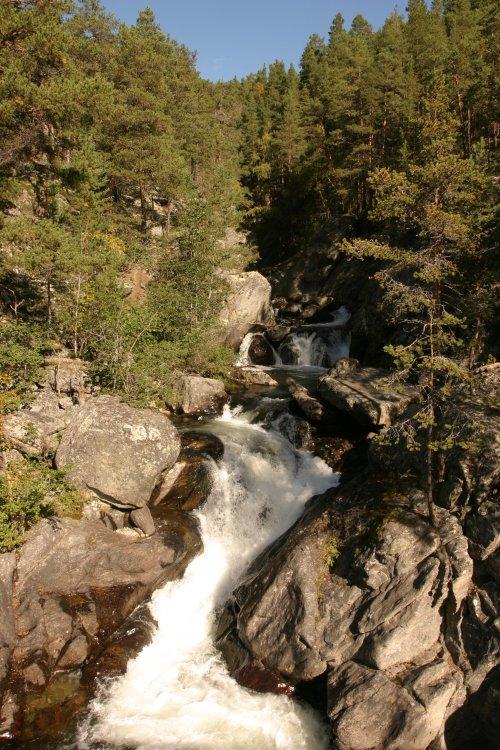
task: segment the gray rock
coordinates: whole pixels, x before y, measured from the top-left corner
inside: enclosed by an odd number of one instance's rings
[[[15,626],[18,636],[10,657],[16,670],[30,670],[24,675],[31,684],[36,673],[36,685],[41,679],[40,670],[46,679],[58,668],[65,669],[77,667],[120,626],[124,619],[158,586],[181,575],[187,565],[199,548],[198,543],[191,545],[188,536],[174,540],[158,534],[148,538],[130,537],[107,529],[103,524],[69,519],[50,519],[39,522],[31,531],[27,541],[20,550],[13,593]]]
[[[130,514],[130,519],[132,524],[143,532],[146,536],[150,536],[155,533],[155,524],[149,508],[143,507],[144,508],[134,509]]]
[[[354,662],[348,662],[338,670],[331,670],[328,679],[328,710],[337,747],[348,750],[426,750],[441,730],[449,706],[460,687],[461,679],[451,664],[438,660],[432,663],[391,678],[386,673],[363,666]]]
[[[471,602],[472,562],[467,551],[467,540],[456,518],[439,509],[437,530],[415,511],[401,505],[385,505],[378,494],[381,486],[362,477],[312,500],[299,521],[256,560],[222,612],[219,623],[218,643],[234,677],[251,688],[251,673],[276,674],[293,685],[328,675],[328,702],[335,747],[344,750],[399,750],[409,748],[420,750],[442,747],[445,723],[466,699],[466,691],[478,688],[465,674],[460,657],[473,675],[478,670],[479,684],[498,658],[493,629],[497,611],[492,588],[478,592]],[[456,639],[451,638],[454,623],[461,623]],[[474,618],[466,612],[474,605],[477,609]],[[455,664],[443,646],[446,641]]]
[[[16,641],[13,604],[12,600],[13,594],[13,584],[16,561],[15,553],[5,553],[0,555],[0,685],[7,675],[10,658],[11,653]],[[0,688],[0,697],[2,692]]]
[[[498,502],[490,501],[486,501],[474,512],[470,513],[466,520],[465,527],[466,533],[470,542],[469,547],[471,556],[475,559],[482,561],[486,560],[496,552],[500,545],[500,510]]]
[[[232,369],[232,377],[236,382],[248,387],[254,386],[263,387],[268,387],[272,388],[277,386],[278,382],[267,372],[254,367],[246,367],[240,367]]]
[[[355,653],[357,639],[349,629],[362,593],[358,587],[349,585],[342,577],[330,574],[329,565],[332,544],[336,543],[334,531],[330,525],[330,494],[325,499],[313,505],[287,534],[283,536],[254,562],[246,579],[235,591],[229,603],[218,634],[219,644],[231,667],[241,668],[246,652],[250,660],[261,663],[266,669],[280,674],[293,683],[313,679],[325,671],[329,662],[340,663]],[[242,645],[239,649],[234,647],[234,643]]]
[[[298,384],[291,378],[287,378],[287,386],[290,394],[300,410],[305,416],[309,420],[313,422],[320,422],[324,416],[325,408],[318,400],[313,397],[305,387]]]
[[[61,432],[69,425],[77,410],[72,403],[65,409],[61,409],[59,397],[50,387],[46,386],[38,391],[33,401],[29,407],[4,416],[2,423],[4,437],[12,446],[24,455],[38,457],[49,453],[57,448]]]
[[[90,392],[91,388],[87,372],[87,363],[80,359],[76,359],[62,356],[48,357],[45,361],[46,383],[51,387],[53,391],[59,395],[64,394],[70,397],[74,403],[82,403]]]
[[[171,404],[172,408],[178,412],[187,415],[195,415],[205,413],[220,413],[228,399],[223,382],[219,380],[206,378],[200,376],[185,374],[180,374],[175,383],[175,394]]]
[[[60,468],[67,468],[69,477],[77,487],[90,491],[99,498],[121,509],[132,509],[146,506],[163,473],[172,468],[179,454],[180,442],[177,431],[165,416],[157,412],[132,408],[111,397],[103,396],[88,400],[78,411],[78,420],[74,420],[64,434],[56,454],[56,465]]]
[[[346,373],[344,361],[340,360],[339,364],[319,379],[319,394],[329,404],[353,417],[362,425],[367,427],[372,426],[389,427],[394,421],[416,397],[416,393],[410,388],[400,386],[398,389],[388,381],[388,372],[371,368],[350,368]]]
[[[228,287],[228,292],[225,304],[220,315],[220,321],[223,331],[222,342],[237,351],[243,339],[255,324],[273,325],[274,321],[274,316],[271,305],[271,287],[268,281],[259,273],[255,271],[239,273],[226,273],[220,274]]]

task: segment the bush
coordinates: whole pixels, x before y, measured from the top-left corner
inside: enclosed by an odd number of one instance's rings
[[[48,348],[43,332],[37,325],[23,322],[4,319],[0,321],[0,411],[12,411],[26,404],[30,399],[32,388],[40,374],[43,361],[43,354]]]
[[[80,517],[83,500],[82,494],[70,486],[63,472],[49,468],[46,464],[35,460],[11,462],[0,475],[0,552],[10,551],[23,542],[29,529],[39,520],[57,515],[61,516]]]

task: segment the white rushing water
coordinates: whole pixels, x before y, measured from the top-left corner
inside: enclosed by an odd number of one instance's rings
[[[331,318],[328,322],[300,325],[296,331],[289,334],[284,340],[277,351],[268,340],[267,344],[272,350],[274,361],[274,365],[266,367],[298,367],[302,368],[321,367],[325,368],[332,367],[340,358],[349,357],[351,341],[351,335],[349,331],[343,330],[351,318],[351,313],[344,305],[331,314]],[[236,366],[243,367],[253,366],[251,355],[251,346],[256,337],[262,337],[263,333],[250,333],[245,336],[240,348]]]
[[[90,722],[80,733],[79,748],[92,748],[102,741],[106,746],[134,748],[139,750],[324,750],[328,745],[326,730],[318,715],[310,708],[285,696],[254,693],[238,685],[231,677],[213,642],[217,608],[222,605],[257,555],[294,523],[308,498],[336,484],[338,479],[324,462],[308,453],[294,450],[284,436],[249,423],[246,418],[227,412],[210,427],[225,443],[225,458],[216,471],[214,490],[198,514],[205,551],[191,563],[182,580],[169,583],[155,594],[151,606],[158,625],[152,642],[128,666],[126,674],[110,684],[94,702]]]

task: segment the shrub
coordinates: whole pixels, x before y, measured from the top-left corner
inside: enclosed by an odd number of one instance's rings
[[[80,516],[83,500],[82,494],[70,486],[63,472],[49,468],[46,464],[35,460],[19,461],[10,463],[0,475],[0,552],[12,550],[23,542],[29,529],[39,520],[57,515],[75,517]]]

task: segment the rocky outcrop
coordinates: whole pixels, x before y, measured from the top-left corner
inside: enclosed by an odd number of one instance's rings
[[[39,522],[32,530],[27,541],[20,550],[16,564],[14,554],[0,556],[0,605],[2,609],[2,622],[0,626],[0,666],[8,676],[8,683],[0,681],[0,697],[5,687],[4,703],[33,690],[40,690],[52,679],[55,672],[79,667],[97,653],[133,610],[164,582],[179,577],[202,545],[195,525],[186,518],[181,534],[179,528],[180,521],[164,523],[161,534],[145,539],[124,533],[110,531],[99,523],[55,518]],[[23,705],[23,701],[16,700],[17,705]]]
[[[367,428],[373,427],[388,428],[416,397],[416,393],[410,388],[396,385],[390,382],[388,372],[365,367],[361,368],[355,360],[341,359],[328,373],[320,377],[319,384],[319,394],[330,405],[351,416]]]
[[[250,387],[254,386],[272,388],[278,386],[278,382],[267,372],[255,367],[248,366],[244,367],[233,368],[231,375],[233,380],[237,383],[243,386]]]
[[[228,288],[227,298],[220,315],[220,321],[223,331],[222,342],[237,351],[244,337],[254,325],[259,324],[271,325],[275,322],[271,306],[271,287],[268,281],[259,273],[255,271],[238,273],[224,273],[222,277]]]
[[[427,750],[442,728],[445,716],[454,699],[460,694],[462,681],[459,671],[449,661],[438,658],[423,666],[405,669],[390,675],[351,661],[329,675],[327,692],[328,698],[328,711],[337,747],[355,750],[398,750],[402,748],[416,750]]]
[[[497,612],[491,584],[478,585],[473,579],[473,561],[468,552],[468,541],[458,520],[446,510],[438,510],[439,528],[433,528],[423,515],[419,490],[402,488],[394,495],[367,474],[311,501],[302,518],[255,561],[227,604],[219,621],[218,642],[233,674],[245,685],[248,674],[277,675],[301,693],[304,683],[322,682],[336,748],[350,750],[443,747],[446,726],[498,662]]]
[[[174,411],[189,416],[200,414],[211,414],[221,412],[228,400],[228,396],[222,381],[184,373],[179,375],[175,382],[174,391],[174,396],[170,405]]]
[[[44,456],[56,451],[61,432],[67,427],[75,416],[78,405],[82,404],[91,391],[86,372],[86,363],[81,360],[54,355],[45,361],[43,382],[36,390],[30,404],[26,408],[5,416],[2,421],[3,438],[12,446],[28,456]]]
[[[65,431],[56,453],[56,465],[60,468],[66,468],[70,479],[76,486],[120,509],[131,510],[147,506],[154,488],[158,483],[163,473],[172,468],[179,454],[180,443],[177,431],[166,417],[160,413],[149,410],[132,408],[113,397],[103,396],[88,400],[79,410],[78,416]]]

